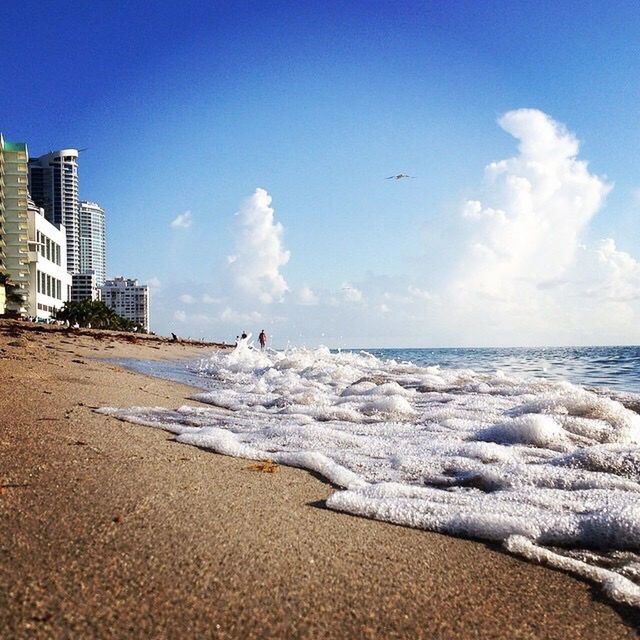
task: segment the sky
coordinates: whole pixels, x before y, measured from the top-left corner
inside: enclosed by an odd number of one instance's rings
[[[640,16],[633,2],[320,2],[41,2],[7,0],[0,15],[3,93],[0,102],[0,130],[7,140],[27,142],[31,156],[68,146],[83,149],[79,162],[80,198],[99,202],[107,212],[107,275],[134,277],[151,286],[151,328],[158,333],[233,341],[238,333],[266,330],[273,346],[390,347],[640,344],[640,67],[636,48],[640,38]],[[386,180],[402,172],[413,178]]]

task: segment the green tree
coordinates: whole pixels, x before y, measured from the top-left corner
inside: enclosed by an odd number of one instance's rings
[[[69,301],[65,303],[64,307],[56,313],[56,319],[60,320],[67,321],[72,325],[77,323],[81,327],[86,327],[89,325],[93,328],[98,328],[125,331],[137,331],[142,332],[143,328],[139,325],[128,319],[124,318],[108,307],[103,301],[87,300],[78,301]]]
[[[6,302],[21,307],[26,303],[26,292],[23,291],[19,285],[11,281],[9,273],[0,273],[0,286],[5,286]]]

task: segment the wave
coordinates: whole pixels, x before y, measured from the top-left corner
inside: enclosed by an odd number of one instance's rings
[[[192,397],[208,406],[183,406],[173,410],[158,407],[104,408],[100,411],[133,423],[165,429],[183,443],[208,448],[225,455],[276,462],[316,471],[339,488],[327,499],[327,506],[339,511],[449,534],[501,542],[507,551],[569,571],[599,583],[611,598],[639,608],[640,602],[640,415],[627,406],[638,406],[639,396],[625,393],[625,404],[600,390],[596,392],[571,383],[467,369],[452,369],[377,358],[367,353],[332,353],[326,348],[261,352],[242,339],[232,352],[217,352],[191,367],[191,373],[207,390]]]

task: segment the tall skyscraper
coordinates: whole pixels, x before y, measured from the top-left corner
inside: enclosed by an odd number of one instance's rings
[[[30,280],[29,259],[28,215],[28,151],[25,143],[13,143],[4,140],[0,133],[0,272],[8,276],[12,285],[12,296],[6,298],[6,310],[19,313],[27,313]]]
[[[95,285],[99,287],[105,284],[106,274],[105,233],[105,212],[97,203],[86,201],[79,201],[79,233],[80,253],[79,274],[95,274]]]
[[[37,206],[44,208],[46,218],[55,225],[63,224],[66,230],[67,242],[67,269],[70,274],[78,273],[80,268],[80,258],[78,196],[78,149],[63,149],[29,160],[29,168],[31,195]]]

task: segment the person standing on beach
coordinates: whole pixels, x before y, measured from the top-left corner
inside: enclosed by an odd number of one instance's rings
[[[261,348],[261,350],[264,350],[266,346],[267,340],[267,336],[265,330],[263,329],[259,335],[259,341]]]

